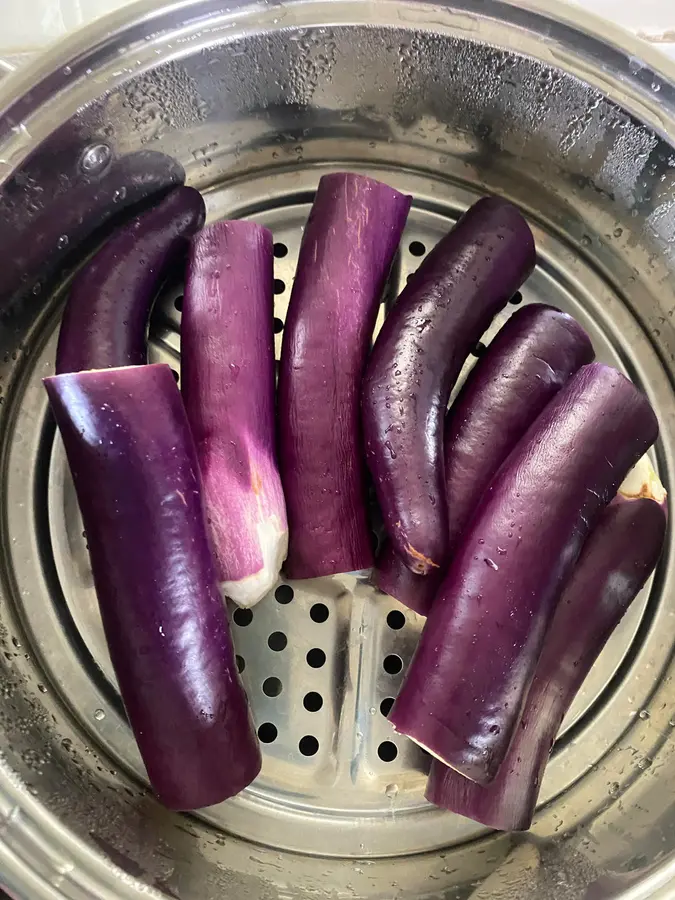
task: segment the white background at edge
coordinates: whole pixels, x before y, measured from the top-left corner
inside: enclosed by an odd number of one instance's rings
[[[19,65],[23,57],[40,50],[55,40],[102,15],[127,5],[130,0],[0,0],[0,20],[2,24],[0,36],[0,57]],[[675,2],[668,0],[581,0],[580,6],[655,42],[659,49],[675,58]]]

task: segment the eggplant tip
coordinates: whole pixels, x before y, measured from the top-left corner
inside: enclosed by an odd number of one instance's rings
[[[237,580],[220,582],[221,593],[240,607],[249,608],[258,603],[277,583],[282,565],[287,556],[288,544],[288,530],[281,526],[278,516],[271,516],[257,525],[258,542],[263,562],[261,568],[256,572]]]
[[[653,500],[665,508],[667,497],[667,493],[648,456],[644,454],[630,471],[620,486],[618,491],[619,495],[629,500],[644,498]]]

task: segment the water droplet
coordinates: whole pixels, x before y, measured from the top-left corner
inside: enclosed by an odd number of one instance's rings
[[[620,786],[618,782],[612,782],[609,786],[609,794],[611,795],[615,795],[619,792],[620,788]]]
[[[490,557],[484,559],[485,563],[491,568],[496,571],[498,571],[499,567]]]
[[[387,449],[390,455],[391,459],[396,459],[397,455],[390,442],[391,441],[386,441],[384,445]]]
[[[643,720],[646,720],[650,718],[650,716],[649,712],[645,709],[644,709],[639,712],[639,718]]]
[[[126,187],[122,186],[114,192],[112,200],[114,204],[122,201],[126,198],[127,192]]]
[[[38,690],[42,693],[47,693],[47,689],[44,684],[40,683],[38,683],[37,688],[38,686]]]
[[[581,245],[584,247],[590,247],[591,245],[591,239],[588,235],[584,234],[581,238]]]
[[[100,143],[91,145],[84,150],[80,160],[80,167],[83,172],[88,175],[98,175],[104,170],[111,160],[111,148],[106,144]]]
[[[647,757],[643,757],[638,763],[638,768],[642,770],[648,769],[652,764],[652,760]]]
[[[386,786],[385,791],[385,795],[390,799],[394,799],[398,795],[399,791],[399,786],[395,783],[391,783]]]
[[[57,243],[58,249],[62,250],[68,245],[69,239],[67,235],[63,233],[59,238]]]
[[[72,70],[71,66],[67,65],[63,68],[62,73],[66,76],[68,76],[72,74]]]
[[[96,721],[101,721],[105,718],[105,714],[104,710],[99,708],[94,711],[94,717]]]

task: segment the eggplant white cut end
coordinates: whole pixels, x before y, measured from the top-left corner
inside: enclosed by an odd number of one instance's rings
[[[288,544],[288,530],[275,514],[258,523],[256,528],[260,552],[263,562],[262,567],[256,572],[236,581],[221,581],[221,590],[224,596],[229,598],[240,607],[250,608],[259,602],[277,583],[282,565],[287,556]]]
[[[648,456],[644,454],[628,474],[620,486],[618,494],[624,498],[630,500],[642,498],[651,499],[666,509],[667,501],[667,493]]]

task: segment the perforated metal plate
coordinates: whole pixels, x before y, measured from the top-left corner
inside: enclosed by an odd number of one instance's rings
[[[298,851],[343,856],[401,855],[465,841],[484,831],[467,820],[432,808],[422,799],[428,760],[422,751],[391,728],[386,717],[412,654],[424,620],[368,585],[367,572],[291,583],[283,582],[253,610],[232,610],[232,626],[240,667],[249,694],[264,754],[263,774],[240,797],[200,814],[208,823],[258,842]],[[143,767],[122,710],[100,623],[79,512],[61,444],[48,417],[41,378],[52,370],[58,315],[56,311],[40,324],[44,344],[26,372],[17,409],[7,483],[8,503],[20,511],[10,522],[12,564],[31,641],[39,649],[47,678],[100,746],[122,767],[144,781]],[[550,802],[592,766],[616,742],[647,700],[654,678],[634,677],[636,661],[647,652],[653,672],[660,664],[658,645],[648,631],[663,612],[645,589],[605,649],[568,716],[542,789],[541,802]],[[598,358],[625,370],[651,393],[659,414],[660,385],[665,377],[649,341],[612,286],[585,260],[582,248],[571,247],[550,230],[533,221],[539,254],[538,268],[523,289],[523,302],[546,301],[572,313],[592,335]],[[269,227],[275,235],[275,307],[278,355],[301,235],[320,170],[311,168],[252,180],[208,195],[209,219],[245,216]],[[394,171],[368,170],[372,174],[414,195],[415,201],[387,297],[389,303],[422,258],[476,195],[458,187]],[[151,360],[168,362],[179,375],[181,285],[169,285],[158,302],[151,327]],[[497,318],[484,340],[487,344],[513,307]]]

